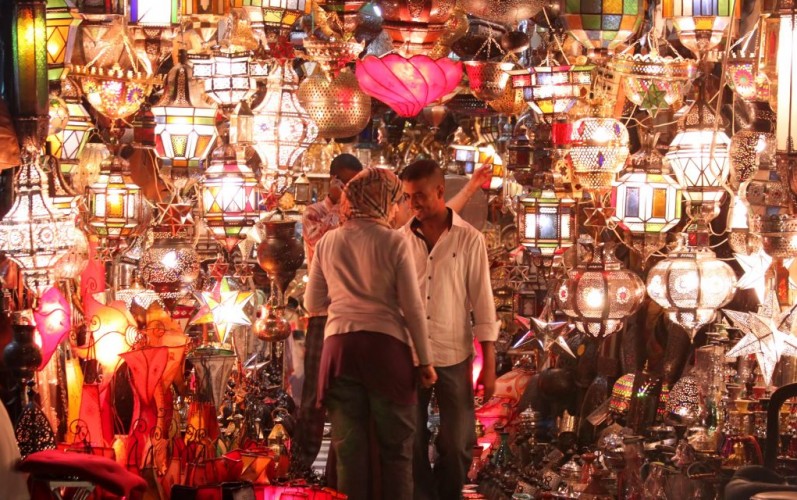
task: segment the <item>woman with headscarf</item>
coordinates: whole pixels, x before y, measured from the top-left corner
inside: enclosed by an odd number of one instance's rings
[[[368,479],[369,461],[368,426],[372,420],[379,451],[383,498],[407,499],[413,495],[412,462],[418,376],[422,385],[429,388],[436,380],[436,374],[430,364],[431,354],[424,311],[413,263],[405,240],[400,233],[391,229],[388,222],[389,214],[402,194],[400,181],[391,171],[368,167],[347,184],[341,206],[342,226],[329,232],[318,242],[305,297],[305,307],[310,313],[327,308],[328,313],[319,379],[319,401],[326,405],[332,426],[332,445],[337,457],[337,488],[352,500],[369,499]],[[419,362],[417,370],[413,365],[413,347]]]

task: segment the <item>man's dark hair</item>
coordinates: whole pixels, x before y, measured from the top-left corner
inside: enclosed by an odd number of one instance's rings
[[[335,157],[330,164],[330,176],[339,176],[342,170],[347,170],[355,172],[359,172],[363,170],[363,166],[357,157],[346,152]]]
[[[403,171],[401,175],[401,180],[410,182],[425,179],[434,179],[444,183],[444,173],[435,160],[426,159],[422,159],[414,162],[407,166]]]

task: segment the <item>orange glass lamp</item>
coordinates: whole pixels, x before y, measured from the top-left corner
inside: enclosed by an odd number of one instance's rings
[[[254,108],[254,135],[255,147],[266,168],[273,170],[286,170],[298,165],[303,154],[318,136],[318,127],[299,101],[297,93],[299,79],[292,66],[292,61],[287,60],[274,67],[268,77],[266,95],[263,101]]]
[[[71,249],[74,239],[75,225],[74,214],[64,212],[55,208],[48,193],[45,177],[37,163],[37,155],[31,154],[34,159],[26,161],[19,169],[14,183],[15,191],[15,200],[10,210],[0,221],[0,249],[19,265],[26,286],[39,296],[55,282],[55,265]]]
[[[71,53],[77,29],[81,21],[73,4],[68,0],[48,0],[46,10],[47,50],[48,80],[53,81],[60,80],[64,70],[64,62],[71,57]]]
[[[681,42],[686,47],[700,58],[704,57],[706,53],[719,45],[732,21],[739,19],[741,10],[741,2],[737,0],[662,0],[662,14],[665,19],[671,19]]]
[[[238,159],[235,147],[228,144],[219,147],[213,152],[211,161],[201,185],[202,201],[205,222],[215,238],[227,252],[231,252],[246,236],[248,231],[260,217],[259,206],[259,195],[256,178],[251,169]]]
[[[47,63],[48,59],[46,35],[47,37],[45,6],[44,1],[19,1],[13,3],[11,15],[11,46],[6,48],[6,52],[10,54],[13,71],[14,97],[12,109],[15,116],[28,119],[33,128],[31,132],[16,130],[24,140],[33,140],[39,147],[39,141],[45,139],[34,132],[36,125],[31,119],[38,117],[47,117],[49,109]],[[18,120],[17,128],[23,125],[23,120]]]
[[[107,158],[102,162],[100,174],[97,181],[88,186],[86,190],[87,213],[85,214],[87,231],[101,240],[105,247],[114,250],[122,249],[133,238],[141,234],[146,230],[150,217],[150,210],[141,188],[131,179],[128,162],[117,156]]]
[[[163,97],[152,109],[155,119],[155,150],[162,163],[161,172],[170,178],[173,184],[182,187],[196,180],[201,174],[206,159],[216,141],[217,133],[215,122],[216,110],[215,106],[206,106],[201,100],[201,96],[193,95],[191,83],[193,75],[190,67],[185,64],[185,54],[182,52],[180,61],[168,74],[165,81]]]

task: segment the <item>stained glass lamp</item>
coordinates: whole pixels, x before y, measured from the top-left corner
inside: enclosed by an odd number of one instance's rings
[[[66,125],[63,130],[55,134],[50,135],[47,139],[50,145],[50,153],[59,160],[59,164],[62,174],[68,177],[78,165],[80,155],[88,141],[89,133],[93,126],[88,110],[83,106],[76,87],[69,79],[63,79],[61,95],[66,104],[69,115]]]
[[[575,222],[575,200],[556,192],[552,180],[547,182],[543,181],[542,186],[534,188],[520,200],[523,210],[518,215],[518,228],[520,236],[520,243],[533,255],[548,257],[561,250],[569,248],[573,242],[573,238],[576,233]]]
[[[206,94],[222,108],[228,115],[238,103],[251,97],[256,92],[256,80],[250,76],[251,51],[232,51],[221,49],[216,49],[211,56],[203,55],[190,55],[189,60],[191,64],[194,78],[203,79]]]
[[[65,61],[71,57],[71,52],[77,29],[81,21],[73,4],[67,0],[48,0],[46,9],[47,53],[48,77],[50,81],[60,80],[63,73]]]
[[[696,75],[697,61],[680,57],[661,56],[657,50],[652,49],[648,54],[629,54],[623,53],[615,55],[612,59],[612,65],[617,72],[621,74],[626,98],[641,109],[645,110],[652,116],[665,109],[672,108],[677,109],[682,101],[684,92]]]
[[[700,58],[719,45],[728,27],[734,19],[739,19],[741,10],[741,2],[733,0],[712,0],[708,1],[696,0],[662,0],[662,14],[665,19],[671,19],[681,43]]]
[[[536,67],[509,71],[512,88],[523,89],[524,98],[531,109],[547,122],[551,123],[554,117],[568,112],[579,98],[587,96],[592,82],[592,66],[559,65],[554,61],[547,61],[548,64]]]
[[[698,99],[690,108],[683,118],[682,127],[671,143],[669,152],[664,156],[683,188],[683,195],[688,204],[689,214],[692,219],[697,221],[708,222],[718,215],[721,202],[726,193],[725,185],[730,174],[729,150],[730,140],[722,129],[714,132],[716,117],[710,108],[702,99]]]
[[[151,27],[168,27],[179,23],[181,13],[179,0],[130,0],[128,13],[129,13],[130,22],[140,26]]]
[[[25,163],[20,167],[15,180],[15,200],[10,210],[0,221],[0,251],[4,252],[20,266],[25,286],[35,293],[40,294],[55,282],[55,264],[73,247],[75,227],[74,213],[68,214],[53,207],[47,188],[46,180],[34,159]]]
[[[268,169],[283,170],[290,169],[297,164],[306,150],[315,140],[318,135],[318,127],[299,101],[297,93],[299,78],[292,66],[292,61],[288,60],[275,67],[268,76],[266,86],[266,95],[263,101],[254,108],[254,134],[255,148]]]
[[[185,64],[184,60],[172,68],[166,78],[162,99],[151,109],[156,121],[155,136],[155,150],[162,163],[161,171],[177,185],[190,183],[201,175],[205,161],[216,140],[217,134],[215,125],[216,107],[203,104],[201,96],[196,95],[191,84],[193,75],[190,68]]]
[[[230,252],[245,238],[248,230],[259,218],[259,196],[255,174],[238,157],[234,147],[227,144],[219,147],[212,153],[211,161],[201,185],[201,191],[204,221],[216,240],[221,244],[224,249]]]
[[[623,1],[609,0],[572,0],[564,3],[564,12],[562,17],[569,33],[586,48],[596,51],[612,51],[622,44],[638,30],[644,18],[645,4],[644,0],[627,0]]]
[[[645,295],[644,283],[635,273],[625,268],[616,258],[612,249],[599,245],[591,249],[591,258],[584,259],[581,263],[568,272],[556,291],[556,299],[563,312],[567,315],[580,331],[596,337],[608,336],[618,331],[624,326],[626,318],[635,312],[641,305]]]
[[[609,191],[617,173],[624,167],[629,154],[629,136],[626,127],[618,120],[611,118],[587,117],[576,121],[572,127],[569,146],[569,155],[572,161],[574,178],[584,189],[599,193]]]
[[[730,266],[717,258],[713,251],[706,247],[696,247],[686,244],[687,235],[683,235],[680,244],[667,257],[656,264],[649,271],[647,281],[647,291],[649,296],[664,309],[668,319],[684,328],[692,339],[701,327],[713,321],[717,310],[729,302],[734,295],[736,279],[735,274]]]

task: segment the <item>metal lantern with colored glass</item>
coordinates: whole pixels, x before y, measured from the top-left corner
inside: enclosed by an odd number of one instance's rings
[[[622,44],[638,30],[644,18],[645,8],[645,0],[569,0],[564,3],[564,11],[562,18],[569,33],[586,48],[595,52],[602,53],[613,50]]]
[[[683,188],[682,193],[688,205],[689,215],[695,222],[706,223],[712,220],[719,212],[721,203],[726,193],[725,185],[730,175],[729,148],[730,140],[722,128],[714,131],[717,118],[706,102],[699,98],[688,110],[682,120],[681,129],[670,144],[669,152],[664,156]]]
[[[559,65],[556,61],[548,59],[545,65],[530,68],[507,71],[510,75],[512,88],[523,89],[523,94],[528,106],[547,123],[551,123],[556,116],[561,116],[569,111],[579,98],[587,96],[592,80],[592,74],[593,66]]]
[[[545,257],[551,257],[557,252],[569,248],[573,243],[573,238],[576,234],[575,221],[575,201],[562,193],[556,192],[552,174],[547,173],[536,176],[539,180],[534,183],[539,185],[531,189],[528,194],[520,199],[523,209],[518,215],[518,227],[520,238],[520,243],[533,255],[539,255]]]
[[[610,189],[616,175],[624,166],[629,154],[629,136],[626,127],[618,120],[612,118],[586,117],[575,122],[572,127],[569,148],[569,155],[572,161],[574,180],[581,184],[583,189],[598,193],[602,193]]]
[[[85,215],[87,232],[98,237],[106,248],[113,250],[122,249],[131,239],[145,232],[150,218],[150,210],[141,188],[131,179],[128,162],[118,156],[110,156],[102,162],[99,176],[96,181],[86,188],[86,197],[87,211]]]
[[[661,111],[671,108],[679,108],[686,90],[696,75],[697,67],[697,61],[680,57],[661,56],[657,49],[652,48],[648,54],[629,54],[623,53],[613,56],[611,64],[615,70],[623,76],[622,81],[626,98],[641,109],[647,111],[649,115],[654,117]]]
[[[662,14],[665,19],[671,19],[681,43],[701,59],[710,51],[719,45],[732,22],[739,19],[741,10],[741,2],[734,0],[662,0]]]
[[[297,93],[299,79],[290,61],[284,61],[274,67],[267,80],[265,98],[254,106],[254,135],[255,147],[266,168],[274,170],[287,170],[298,164],[303,154],[318,136],[318,127],[299,101]]]
[[[214,237],[227,252],[231,252],[245,237],[249,229],[260,218],[259,205],[259,195],[255,176],[251,169],[239,158],[235,147],[225,143],[212,152],[210,164],[201,185],[201,192],[204,221]]]
[[[668,319],[684,328],[692,339],[701,327],[713,321],[717,310],[729,302],[734,295],[736,279],[733,269],[727,264],[716,257],[715,253],[706,246],[692,246],[687,244],[687,235],[683,234],[679,245],[662,260],[650,269],[647,280],[647,291],[649,296],[664,309]]]
[[[658,136],[651,136],[644,141],[642,149],[629,158],[630,168],[623,172],[613,186],[611,197],[611,206],[615,208],[613,217],[621,226],[629,231],[631,238],[630,247],[639,253],[644,262],[655,252],[664,246],[666,239],[666,232],[673,228],[681,219],[681,197],[680,186],[663,165],[663,157],[656,149],[654,144]]]
[[[225,114],[229,115],[237,104],[243,100],[250,98],[256,92],[256,81],[250,74],[251,52],[246,50],[217,49],[209,56],[204,54],[190,55],[189,60],[193,73],[193,77],[203,80],[205,91],[208,97],[218,104]]]
[[[190,67],[186,66],[183,52],[180,62],[171,69],[166,77],[163,95],[157,104],[151,108],[156,121],[155,136],[155,152],[161,160],[161,172],[169,178],[175,185],[180,186],[193,182],[201,175],[205,161],[217,138],[217,133],[215,123],[216,107],[203,104],[202,97],[196,94],[191,84],[193,76]]]
[[[318,137],[328,139],[335,139],[355,136],[364,130],[371,118],[371,98],[360,89],[356,75],[348,69],[344,69],[336,74],[332,74],[315,69],[298,87],[297,96],[299,101],[318,128]]]
[[[574,268],[569,270],[556,291],[556,298],[559,306],[580,331],[596,337],[608,336],[623,328],[626,318],[636,312],[641,305],[645,295],[644,283],[635,273],[625,268],[621,262],[615,258],[614,249],[599,245],[585,245],[589,254]]]
[[[83,106],[77,89],[72,81],[65,78],[62,82],[61,96],[65,101],[69,116],[64,129],[59,132],[50,135],[47,139],[50,145],[50,154],[59,159],[60,172],[68,179],[77,167],[82,152],[89,139],[89,133],[93,126],[88,110]]]
[[[47,54],[48,78],[51,82],[60,80],[64,70],[64,63],[70,56],[76,33],[81,20],[73,4],[67,0],[48,0],[46,8]]]

